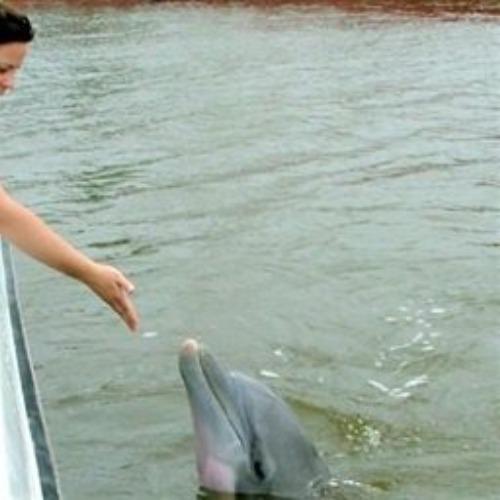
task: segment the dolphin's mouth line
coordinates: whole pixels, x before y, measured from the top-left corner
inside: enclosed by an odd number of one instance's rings
[[[227,422],[233,431],[242,449],[247,450],[246,441],[243,436],[242,426],[240,425],[241,419],[235,406],[231,400],[231,394],[228,392],[230,381],[227,376],[220,368],[213,358],[201,350],[198,356],[199,364],[202,373],[206,383],[209,388],[211,393],[226,419]],[[227,383],[227,387],[223,386]]]

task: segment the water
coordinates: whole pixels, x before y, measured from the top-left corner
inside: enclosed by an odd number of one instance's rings
[[[360,482],[388,499],[496,499],[500,496],[499,287],[500,205],[498,163],[500,119],[500,25],[497,18],[473,16],[446,18],[379,12],[354,12],[332,7],[285,6],[278,8],[168,4],[120,9],[34,9],[39,35],[16,92],[1,101],[1,173],[7,188],[91,256],[123,268],[135,282],[142,319],[141,334],[131,337],[115,317],[84,289],[18,254],[17,267],[26,324],[65,498],[70,500],[127,499],[193,499],[197,492],[190,416],[177,368],[177,347],[187,335],[202,339],[225,364],[265,380],[291,404],[339,480]]]

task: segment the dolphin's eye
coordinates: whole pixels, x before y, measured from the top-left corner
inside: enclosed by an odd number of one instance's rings
[[[254,471],[259,480],[264,480],[266,477],[264,470],[263,465],[261,461],[254,461],[253,464]]]
[[[252,441],[250,455],[250,459],[249,463],[255,478],[262,482],[268,481],[273,474],[273,470],[272,463],[269,458],[270,458],[261,440],[257,437]]]

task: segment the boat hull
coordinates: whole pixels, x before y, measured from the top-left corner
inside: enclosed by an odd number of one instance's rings
[[[10,247],[6,242],[2,241],[0,251],[0,439],[0,499],[5,500],[57,500],[61,498],[39,399],[32,365],[23,328],[15,283],[14,271]]]

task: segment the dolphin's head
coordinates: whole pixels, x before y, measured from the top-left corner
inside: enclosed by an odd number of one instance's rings
[[[314,485],[327,481],[330,477],[328,469],[311,442],[307,440],[300,425],[287,405],[264,385],[242,374],[226,371],[209,352],[193,340],[187,340],[182,346],[179,357],[179,365],[190,403],[195,431],[197,463],[200,486],[213,491],[253,495],[262,494],[295,499],[307,499]]]

